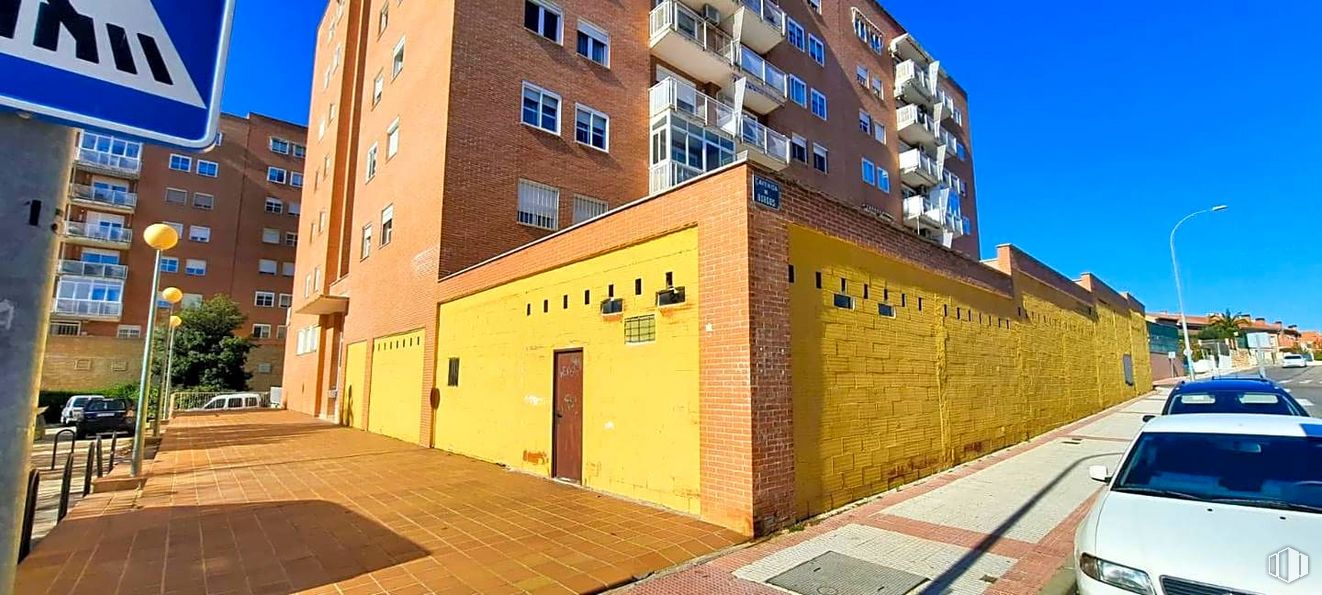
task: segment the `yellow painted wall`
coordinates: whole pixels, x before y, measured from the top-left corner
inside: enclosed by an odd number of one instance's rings
[[[499,286],[440,306],[436,370],[441,396],[434,432],[435,446],[543,475],[550,475],[553,353],[558,349],[584,349],[583,439],[584,485],[692,513],[699,514],[698,266],[696,229],[690,229]],[[648,314],[656,315],[656,342],[626,345],[623,319]],[[686,292],[685,305],[657,309],[654,294],[664,287],[667,271]],[[617,297],[625,298],[623,316],[603,318],[599,307],[612,283]],[[447,386],[449,358],[460,358],[459,386]],[[643,279],[642,295],[634,295],[635,279]],[[585,305],[585,290],[592,292]]]
[[[1007,297],[947,278],[812,231],[790,226],[790,262],[797,270],[790,297],[791,363],[796,461],[796,507],[800,517],[816,514],[933,473],[1026,439],[1149,389],[1151,376],[1146,355],[1146,328],[1134,324],[1142,316],[1122,316],[1102,306],[1091,312],[1089,306],[1026,276],[1016,275],[1016,297]],[[1134,353],[1136,388],[1124,384],[1121,355]],[[844,278],[844,293],[854,298],[853,309],[836,308],[833,302]],[[877,305],[885,300],[895,307],[895,318],[880,316]],[[822,289],[816,287],[815,273],[822,272]]]
[[[424,331],[420,330],[374,339],[373,344],[368,421],[369,431],[412,443],[418,442],[422,403],[421,396],[423,383]]]
[[[340,419],[342,424],[348,426],[364,430],[366,418],[364,405],[366,401],[365,389],[366,357],[368,342],[363,341],[346,345],[344,387],[341,393],[342,410]]]

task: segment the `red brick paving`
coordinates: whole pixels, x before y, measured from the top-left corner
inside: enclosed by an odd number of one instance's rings
[[[117,594],[404,593],[579,593],[604,589],[742,541],[735,533],[681,515],[503,469],[474,460],[328,424],[291,412],[255,412],[181,417],[174,422],[158,456],[147,468],[149,478],[142,493],[95,494],[82,501],[20,566],[16,591],[21,594]]]

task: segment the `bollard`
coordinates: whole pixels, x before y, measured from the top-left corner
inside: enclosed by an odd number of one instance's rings
[[[74,453],[70,452],[66,458],[62,476],[61,488],[59,506],[57,516],[57,523],[63,519],[67,514],[73,473],[74,457]]]
[[[118,434],[117,432],[112,435],[107,473],[113,472],[115,466],[116,456],[116,449]]]
[[[83,495],[84,497],[90,494],[92,485],[92,477],[94,450],[94,445],[90,444],[89,443],[85,466]]]
[[[54,471],[56,464],[58,450],[61,436],[68,432],[70,436],[71,441],[70,446],[70,452],[76,451],[76,443],[77,439],[76,432],[70,429],[64,429],[57,432],[55,436],[52,450],[50,470]]]
[[[103,477],[105,474],[103,463],[103,443],[102,436],[98,435],[95,442],[96,460],[96,473],[98,478]]]
[[[38,493],[40,486],[40,472],[34,468],[29,474],[27,493],[21,529],[18,557],[20,563],[31,551],[31,543]]]

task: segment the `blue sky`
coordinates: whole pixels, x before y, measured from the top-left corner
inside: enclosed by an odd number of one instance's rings
[[[991,256],[997,244],[1013,243],[1069,275],[1092,271],[1117,289],[1133,291],[1152,310],[1174,310],[1176,303],[1168,246],[1170,227],[1187,213],[1224,202],[1231,210],[1194,219],[1182,228],[1178,240],[1189,312],[1237,310],[1307,328],[1322,328],[1322,238],[1314,226],[1322,225],[1322,194],[1317,189],[1322,156],[1317,139],[1322,133],[1322,44],[1313,25],[1322,21],[1322,3],[1299,0],[1252,5],[1226,0],[1116,0],[1086,4],[1041,0],[1014,2],[891,0],[883,3],[944,65],[969,93],[983,255]],[[315,31],[326,0],[239,1],[224,107],[235,114],[253,111],[305,123]]]

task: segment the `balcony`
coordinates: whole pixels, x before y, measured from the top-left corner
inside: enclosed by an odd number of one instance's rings
[[[895,92],[897,97],[901,97],[907,102],[919,104],[933,104],[936,98],[936,89],[928,72],[918,63],[907,59],[896,66],[896,73]]]
[[[901,61],[911,60],[923,64],[930,64],[936,61],[917,41],[912,35],[906,33],[894,38],[891,43],[891,53]]]
[[[740,114],[737,121],[739,134],[736,140],[739,149],[751,149],[748,153],[748,159],[774,171],[780,171],[788,167],[790,145],[788,137],[765,126],[752,117],[745,114]]]
[[[941,182],[942,165],[935,159],[920,149],[914,148],[900,153],[900,167],[903,183],[913,186],[935,186]]]
[[[650,12],[650,46],[654,56],[705,82],[723,84],[734,74],[734,66],[729,58],[732,44],[732,38],[716,25],[704,19],[691,9],[674,0],[664,0]]]
[[[756,52],[740,44],[733,44],[731,48],[730,60],[738,71],[725,85],[724,91],[731,96],[738,97],[740,87],[744,90],[742,107],[763,115],[782,107],[788,99],[787,94],[788,77],[785,73],[767,61]]]
[[[906,224],[917,229],[924,228],[931,229],[942,225],[945,218],[939,207],[929,196],[915,195],[904,198],[904,216]]]
[[[127,249],[131,243],[133,235],[132,230],[127,228],[95,225],[82,222],[66,221],[64,233],[66,241],[73,244],[114,249]]]
[[[72,260],[60,260],[59,265],[59,274],[64,275],[108,279],[125,279],[127,275],[127,267],[123,265],[87,262]]]
[[[935,147],[939,136],[939,127],[932,117],[916,105],[908,105],[897,109],[897,130],[901,139],[909,145]]]
[[[682,114],[692,121],[709,128],[726,128],[732,120],[735,113],[733,108],[696,90],[692,85],[674,79],[669,78],[653,86],[650,91],[650,114],[654,117],[662,114],[668,110]]]
[[[933,234],[932,239],[939,240],[945,247],[950,247],[953,240],[968,234],[971,226],[967,218],[962,217],[958,197],[953,196],[948,188],[942,187],[933,190],[925,195],[914,195],[904,198],[904,220],[906,225],[921,233],[925,232]]]
[[[938,121],[953,117],[957,109],[953,98],[941,88],[936,89],[936,107],[934,112]]]
[[[135,210],[137,202],[137,194],[129,192],[110,188],[76,184],[70,186],[70,198],[73,203],[86,207],[119,212],[130,213]]]
[[[141,169],[141,158],[123,156],[107,152],[84,148],[78,148],[75,157],[75,166],[88,171],[135,179],[139,176]]]
[[[57,298],[53,302],[51,311],[53,315],[88,320],[111,321],[119,320],[122,315],[123,306],[121,302],[115,302],[85,299]]]
[[[768,128],[749,115],[737,112],[731,107],[698,91],[687,83],[668,78],[653,87],[650,92],[652,153],[651,157],[650,186],[652,192],[661,192],[708,172],[733,162],[737,152],[746,152],[748,159],[770,169],[781,171],[789,165],[789,142],[786,136]]]

